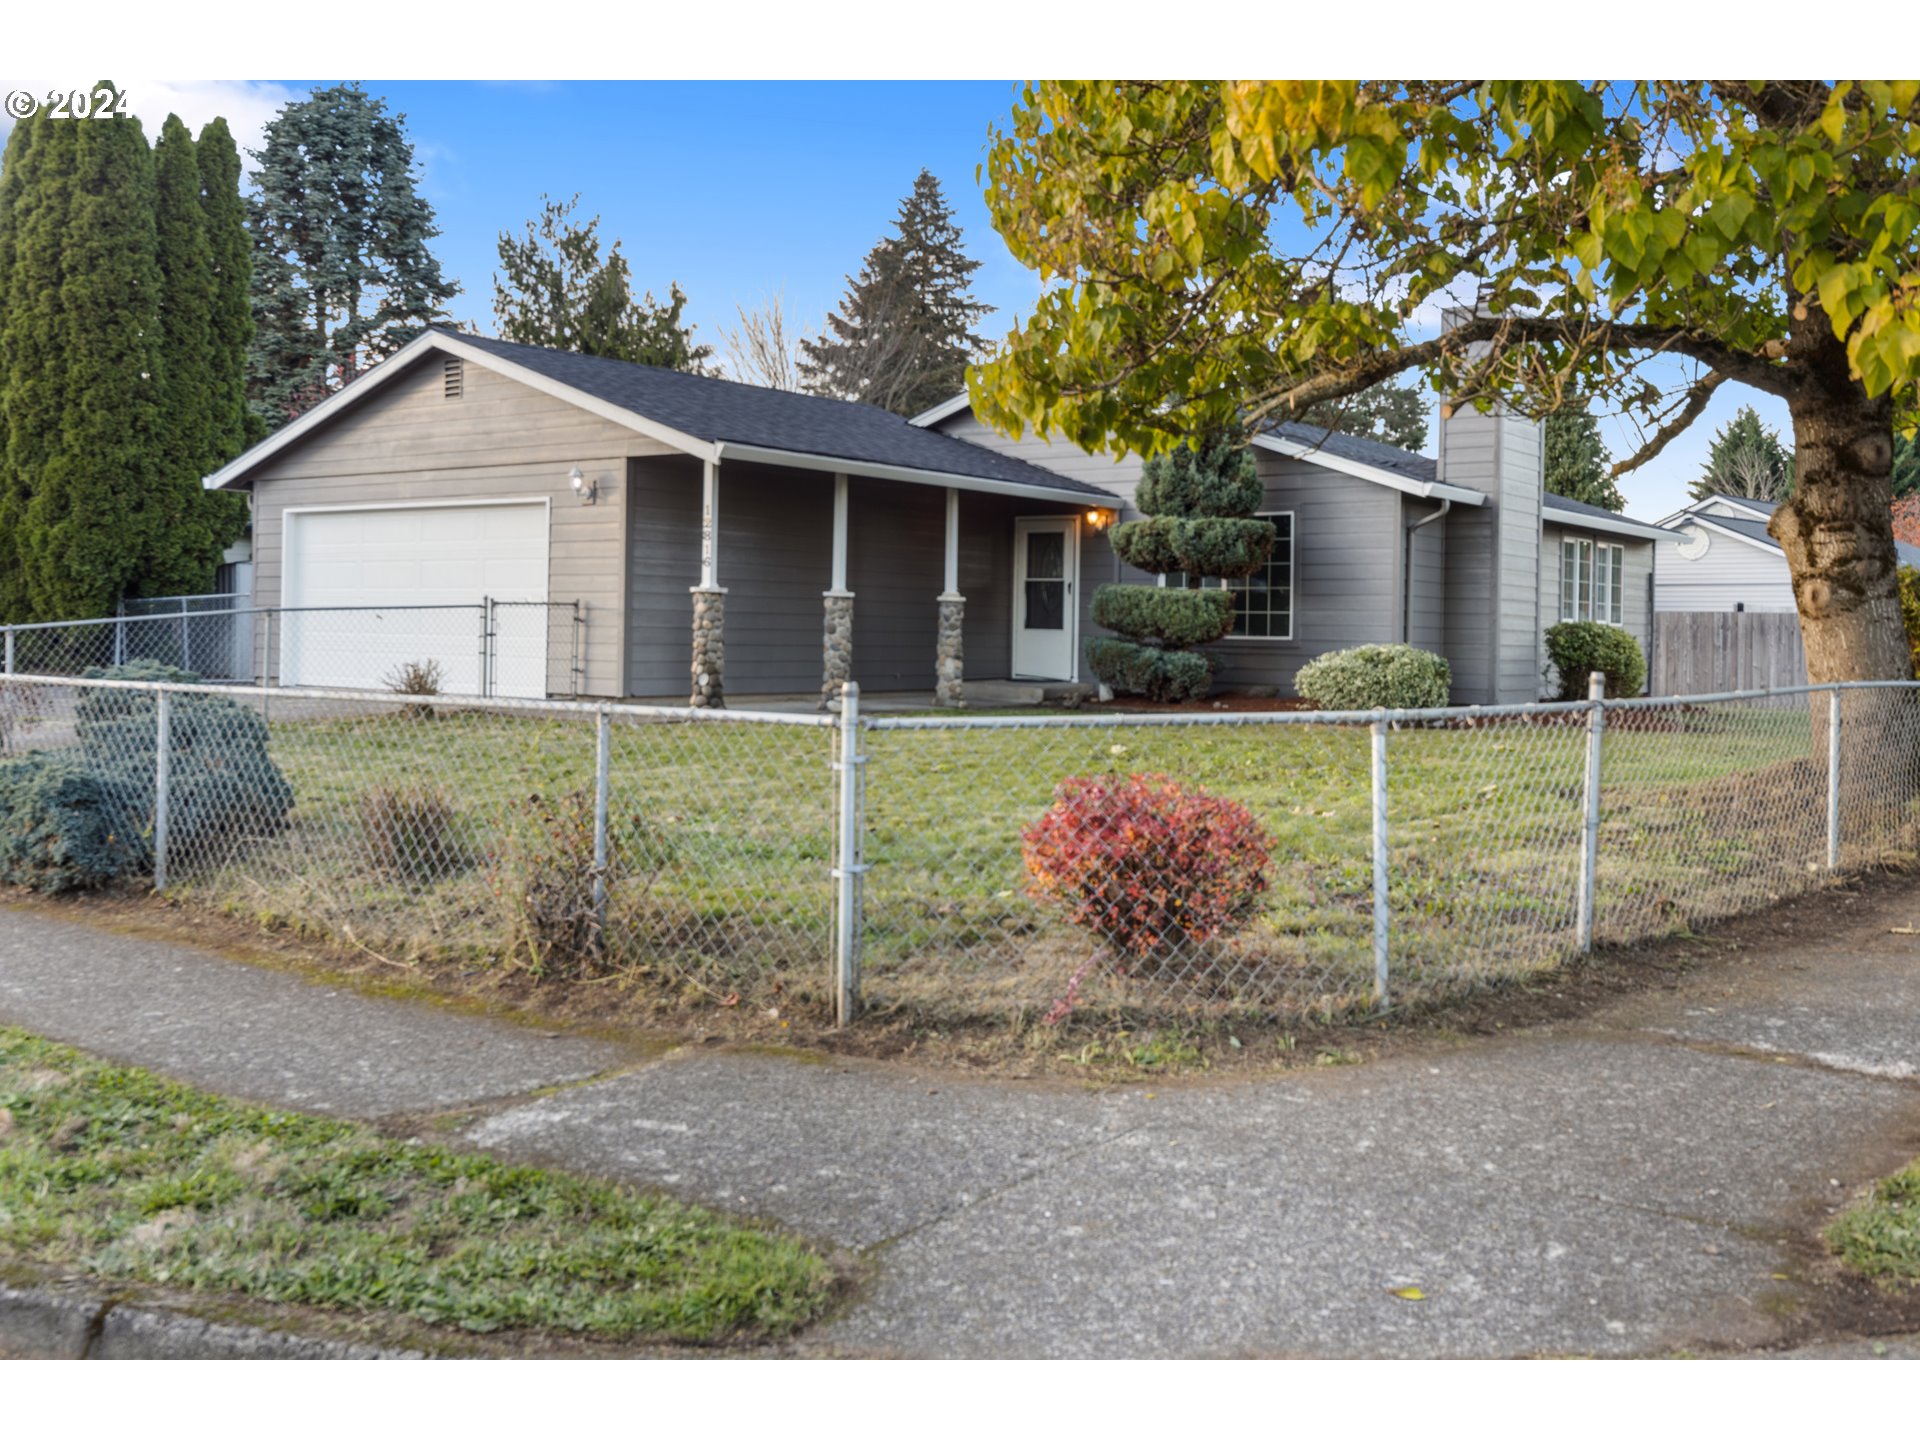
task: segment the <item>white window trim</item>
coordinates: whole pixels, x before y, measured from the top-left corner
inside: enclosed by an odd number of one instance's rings
[[[1254,518],[1275,519],[1285,516],[1289,521],[1286,539],[1289,576],[1287,617],[1288,625],[1286,634],[1256,635],[1245,635],[1229,633],[1219,644],[1251,644],[1258,645],[1293,642],[1297,626],[1297,512],[1289,509],[1268,511],[1256,511]],[[1222,581],[1222,588],[1230,588]]]
[[[1625,545],[1574,535],[1563,535],[1560,542],[1559,615],[1561,623],[1574,623],[1586,619],[1624,629]],[[1572,601],[1573,614],[1568,614],[1568,579],[1569,547],[1573,547],[1575,572]],[[1613,584],[1613,557],[1619,556],[1619,586]],[[1583,597],[1590,613],[1584,618],[1578,613]],[[1600,613],[1603,595],[1606,600],[1606,613]],[[1600,577],[1604,568],[1607,578],[1603,588]],[[1620,619],[1612,618],[1617,609]],[[1583,547],[1585,564],[1581,564]]]

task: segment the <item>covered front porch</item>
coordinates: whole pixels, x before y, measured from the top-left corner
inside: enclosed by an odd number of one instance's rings
[[[1058,698],[1046,689],[1082,682],[1081,635],[1086,626],[1089,555],[1100,556],[1096,579],[1110,566],[1104,535],[1118,504],[1087,495],[938,475],[890,477],[756,460],[655,456],[631,461],[628,503],[627,693],[636,698],[709,708],[752,699],[755,708],[828,708],[848,679],[884,708],[939,706],[1010,707]]]

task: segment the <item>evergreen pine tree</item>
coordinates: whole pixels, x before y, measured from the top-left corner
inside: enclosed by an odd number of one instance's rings
[[[935,177],[923,169],[899,211],[894,234],[883,237],[870,251],[820,337],[801,341],[803,381],[810,391],[877,405],[910,416],[946,400],[964,388],[966,367],[985,349],[985,341],[972,328],[992,308],[971,298],[970,279],[981,263],[965,256],[961,231]]]
[[[1693,482],[1689,492],[1697,500],[1717,494],[1783,502],[1792,492],[1794,475],[1792,451],[1780,441],[1777,431],[1763,425],[1753,407],[1742,407],[1715,437],[1701,476]]]
[[[617,238],[603,256],[597,233],[598,215],[583,223],[571,219],[579,194],[564,203],[543,196],[543,212],[520,239],[502,231],[497,241],[503,275],[494,275],[494,309],[501,339],[703,374],[714,348],[694,342],[693,327],[681,321],[687,298],[675,282],[664,305],[649,290],[642,300],[634,296],[629,266]]]
[[[445,306],[458,289],[444,279],[427,243],[438,234],[430,205],[417,193],[412,150],[403,130],[404,116],[388,114],[385,102],[350,84],[317,91],[306,100],[287,105],[267,127],[264,148],[254,153],[257,194],[250,207],[254,247],[252,290],[256,332],[249,377],[250,404],[267,425],[276,427],[412,339],[424,326],[445,317]]]
[[[1251,450],[1222,438],[1196,447],[1183,443],[1172,454],[1152,458],[1144,468],[1134,503],[1148,518],[1114,526],[1111,547],[1126,564],[1150,574],[1180,578],[1184,588],[1130,584],[1103,585],[1094,593],[1094,622],[1126,638],[1097,637],[1087,648],[1090,665],[1097,677],[1117,692],[1141,694],[1155,700],[1175,701],[1203,697],[1211,683],[1212,659],[1194,649],[1226,637],[1234,622],[1233,592],[1205,582],[1248,578],[1267,563],[1277,536],[1273,523],[1253,516],[1265,493]]]
[[[1571,410],[1549,416],[1544,424],[1545,492],[1617,512],[1624,510],[1625,502],[1610,474],[1611,458],[1601,437],[1596,418],[1584,410]]]
[[[1914,436],[1896,434],[1894,438],[1893,480],[1893,495],[1897,499],[1920,494],[1920,447]]]

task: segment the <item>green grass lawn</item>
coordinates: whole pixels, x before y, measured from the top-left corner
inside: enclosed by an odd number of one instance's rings
[[[1867,1197],[1837,1218],[1827,1230],[1827,1241],[1844,1263],[1858,1274],[1889,1285],[1920,1285],[1920,1159],[1901,1171],[1877,1183]]]
[[[1051,1002],[1092,946],[1026,897],[1020,838],[1069,774],[1161,771],[1248,804],[1274,841],[1273,886],[1245,931],[1149,980],[1092,975],[1086,1001],[1164,1009],[1253,1007],[1335,1015],[1372,1004],[1368,732],[1316,725],[1148,726],[1104,717],[1099,725],[1006,729],[879,730],[868,734],[864,992],[869,1002],[972,1017]],[[275,701],[272,750],[298,796],[290,827],[231,860],[182,870],[192,891],[241,913],[347,940],[395,957],[528,964],[522,876],[499,856],[542,825],[528,797],[560,798],[592,787],[592,722],[446,711],[432,720],[385,712],[325,719]],[[824,1002],[831,922],[831,731],[787,726],[617,723],[612,758],[615,834],[642,834],[641,859],[612,885],[608,960],[695,996]],[[1585,737],[1580,725],[1499,723],[1473,728],[1405,728],[1390,736],[1393,994],[1401,1002],[1554,967],[1572,951]],[[1734,912],[1814,882],[1824,851],[1824,782],[1806,709],[1689,711],[1653,727],[1617,725],[1606,745],[1598,918],[1601,939],[1632,939]],[[423,875],[373,868],[362,813],[367,793],[382,786],[428,787],[452,807],[451,837]]]
[[[363,1126],[263,1109],[213,1096],[137,1070],[101,1062],[16,1029],[0,1027],[0,1252],[103,1277],[364,1313],[385,1312],[468,1331],[537,1330],[615,1339],[704,1342],[787,1333],[817,1315],[829,1299],[834,1279],[828,1263],[795,1241],[690,1206],[609,1185],[381,1136]]]

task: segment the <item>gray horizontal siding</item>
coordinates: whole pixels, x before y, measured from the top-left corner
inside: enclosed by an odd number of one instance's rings
[[[1645,656],[1651,657],[1653,641],[1651,601],[1652,578],[1655,572],[1655,543],[1548,523],[1543,530],[1538,605],[1542,624],[1535,662],[1543,678],[1548,668],[1544,637],[1546,629],[1559,621],[1563,562],[1562,540],[1569,537],[1587,539],[1604,544],[1620,544],[1623,548],[1622,627],[1638,641]],[[1548,681],[1542,678],[1542,694],[1550,688]]]
[[[583,602],[586,612],[584,691],[589,695],[618,696],[623,690],[624,534],[628,456],[661,452],[661,444],[499,375],[468,364],[460,399],[445,399],[441,358],[435,354],[368,400],[262,465],[253,488],[254,601],[266,607],[282,603],[284,512],[288,507],[544,497],[551,500],[549,598]],[[567,474],[575,464],[598,486],[597,504],[584,505],[573,495]]]

